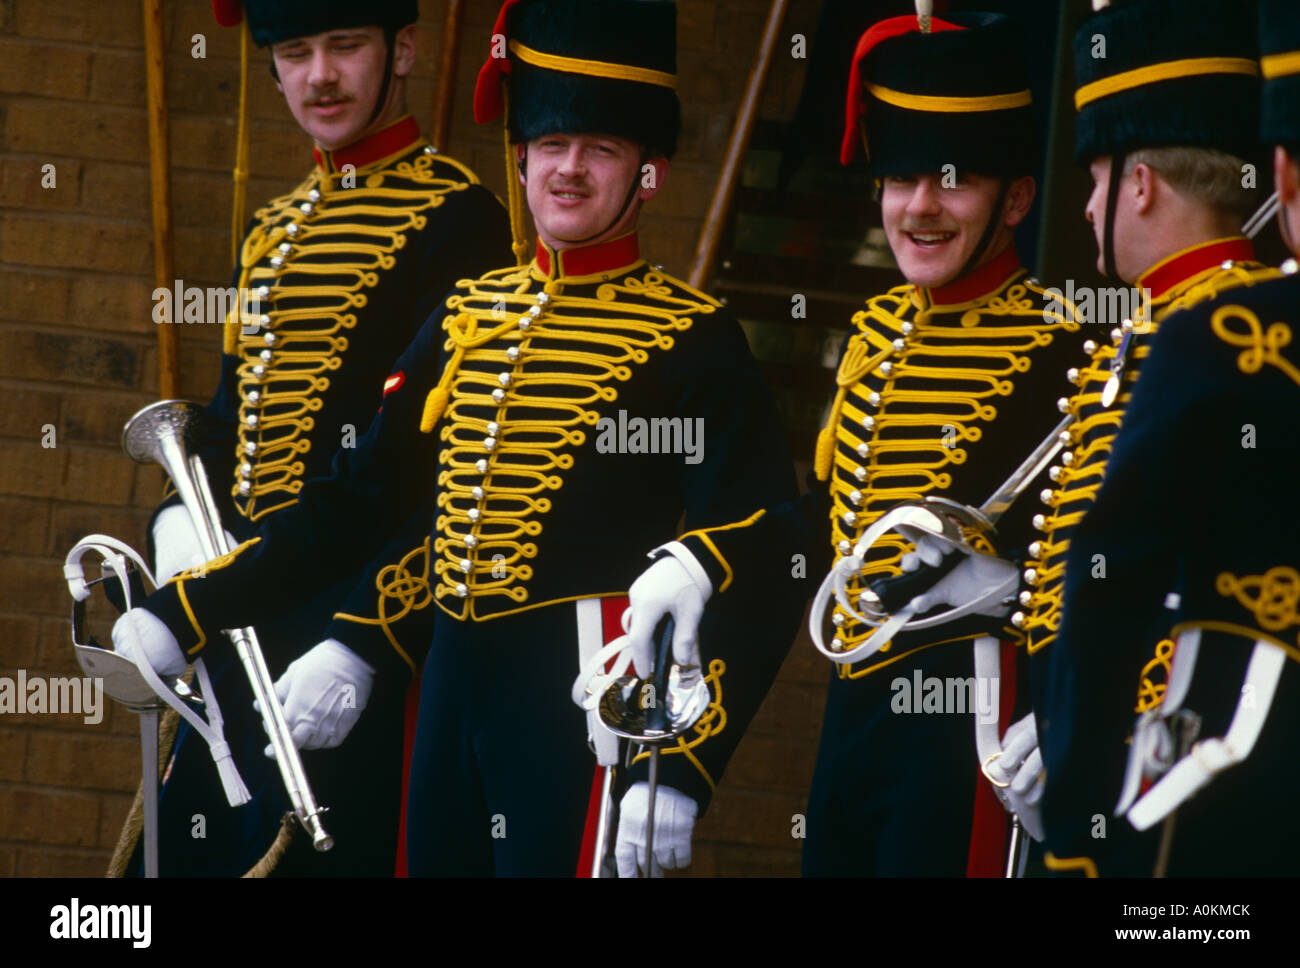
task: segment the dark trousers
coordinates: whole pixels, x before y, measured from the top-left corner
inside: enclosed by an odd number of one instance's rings
[[[974,676],[972,644],[964,642],[931,648],[857,680],[841,680],[833,670],[811,792],[802,861],[804,876],[963,876],[966,872],[978,768],[974,741],[975,717],[972,712],[895,712],[895,680],[903,678],[910,702],[914,670],[920,669],[923,679]]]
[[[575,605],[564,603],[485,622],[459,622],[440,615],[430,653],[424,667],[418,724],[412,757],[407,816],[408,866],[412,876],[574,876],[596,762],[587,745],[585,715],[568,697],[578,669]]]

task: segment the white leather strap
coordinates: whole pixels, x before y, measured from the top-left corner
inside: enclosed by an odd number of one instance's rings
[[[975,694],[979,693],[980,682],[989,682],[990,704],[989,716],[984,716],[975,708],[975,734],[977,754],[980,763],[985,764],[1002,749],[999,733],[1000,707],[1000,642],[992,636],[982,636],[974,640],[974,668],[976,683]]]
[[[1271,643],[1260,640],[1254,645],[1233,719],[1224,737],[1201,740],[1127,811],[1128,819],[1137,830],[1144,831],[1161,820],[1210,782],[1215,775],[1245,759],[1254,747],[1268,713],[1286,661],[1286,652]],[[1178,651],[1182,650],[1181,636]]]
[[[609,766],[616,764],[618,759],[618,739],[599,718],[597,706],[602,689],[587,696],[588,685],[596,674],[605,675],[605,666],[608,659],[622,650],[622,646],[611,651],[604,643],[602,600],[598,598],[587,598],[576,601],[579,662],[580,673],[573,687],[574,702],[586,709],[588,740],[600,765]],[[620,636],[613,644],[626,644],[627,636]],[[623,668],[631,658],[629,653],[623,660]],[[588,705],[589,698],[595,700]]]
[[[208,718],[204,720],[160,678],[148,662],[137,661],[136,666],[144,679],[157,695],[180,715],[186,719],[206,742],[214,759],[224,791],[231,806],[238,806],[248,802],[252,797],[239,774],[224,736],[224,723],[217,699],[203,660],[195,659],[193,666],[200,685]],[[83,602],[90,593],[85,581],[82,559],[87,552],[94,551],[111,564],[122,589],[125,611],[132,609],[130,582],[126,572],[125,559],[130,557],[150,584],[156,587],[154,576],[141,557],[129,546],[111,537],[95,534],[83,539],[71,548],[65,559],[64,572],[74,599]],[[143,651],[136,641],[136,655],[143,656]],[[137,634],[134,626],[127,623],[131,635]]]

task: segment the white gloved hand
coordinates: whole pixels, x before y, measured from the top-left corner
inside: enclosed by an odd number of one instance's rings
[[[678,665],[699,667],[700,659],[697,634],[705,603],[712,594],[712,588],[703,569],[691,558],[694,569],[690,569],[672,553],[658,559],[638,577],[629,590],[629,608],[623,617],[624,628],[628,632],[629,648],[638,673],[645,678],[653,665],[654,645],[652,641],[655,628],[665,615],[672,614],[675,623],[672,648],[673,659]],[[679,546],[678,554],[691,555],[685,548]]]
[[[174,505],[161,511],[154,520],[153,532],[155,551],[155,561],[154,576],[160,586],[182,571],[201,566],[209,559],[203,551],[198,536],[187,510],[181,505]],[[239,543],[227,530],[225,534],[231,548]]]
[[[186,672],[188,662],[176,638],[164,622],[145,608],[132,608],[118,617],[112,629],[111,635],[115,652],[128,658],[138,666],[143,662],[150,666],[163,679],[179,677]]]
[[[987,765],[987,773],[998,783],[1010,782],[1010,786],[1000,787],[994,784],[994,791],[1007,810],[1017,815],[1026,831],[1036,840],[1042,842],[1044,834],[1040,803],[1045,786],[1045,773],[1037,737],[1035,716],[1031,713],[1009,727],[1002,741],[1002,754]]]
[[[1019,569],[1013,562],[985,555],[963,555],[964,559],[927,591],[913,598],[911,604],[918,616],[940,605],[956,607],[981,597],[994,589],[1006,588],[1005,595],[993,599],[972,614],[1000,617],[1008,613],[1015,602],[1002,600],[1014,595],[1018,584]],[[935,568],[947,553],[963,554],[925,532],[901,525],[898,530],[915,544],[916,551],[901,556],[900,566],[904,572],[914,572],[922,563]]]
[[[299,749],[333,748],[340,745],[355,725],[371,694],[375,673],[372,667],[336,639],[326,639],[292,662],[275,684],[276,695],[283,707],[285,719],[295,745]],[[273,757],[273,748],[269,743],[264,752],[266,756]],[[261,712],[259,704],[253,706]]]
[[[619,877],[662,876],[662,870],[686,868],[691,862],[691,838],[698,808],[693,798],[671,787],[659,786],[656,792],[654,838],[654,871],[646,873],[646,823],[648,815],[649,785],[645,782],[637,782],[627,792],[621,801],[615,855]]]

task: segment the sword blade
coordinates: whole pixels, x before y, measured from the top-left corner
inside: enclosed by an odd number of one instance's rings
[[[1006,512],[1025,489],[1043,470],[1064,446],[1061,435],[1074,421],[1073,415],[1066,415],[1003,483],[978,509],[991,523],[995,523]]]

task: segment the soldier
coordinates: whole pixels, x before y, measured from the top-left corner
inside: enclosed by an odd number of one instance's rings
[[[1155,335],[1105,469],[1105,481],[1072,539],[1065,571],[1063,626],[1052,652],[1049,704],[1044,711],[1043,753],[1048,761],[1047,820],[1055,849],[1088,855],[1100,873],[1208,876],[1293,876],[1300,861],[1300,842],[1292,818],[1296,790],[1291,743],[1300,728],[1297,677],[1285,658],[1297,658],[1296,605],[1300,598],[1300,533],[1290,501],[1299,435],[1300,370],[1292,336],[1299,304],[1296,280],[1262,270],[1238,287],[1215,282],[1208,299],[1165,317]],[[1291,3],[1261,2],[1258,29],[1263,78],[1262,141],[1272,147],[1282,238],[1295,253],[1300,211],[1300,14]],[[1133,51],[1142,50],[1144,65],[1194,56],[1249,57],[1254,11],[1239,4],[1165,4],[1114,13],[1091,28]],[[1178,80],[1161,105],[1140,89],[1112,115],[1168,118],[1175,104],[1185,105],[1186,128],[1156,134],[1169,140],[1246,139],[1256,113],[1246,99],[1256,93],[1252,74]],[[1157,22],[1169,42],[1146,59]],[[1103,839],[1087,842],[1100,826],[1090,813],[1111,821]],[[1106,561],[1104,581],[1090,573],[1090,561]]]
[[[934,495],[977,506],[1022,462],[1028,441],[1044,438],[1059,418],[1046,403],[1058,396],[1077,325],[1069,301],[1054,298],[1022,268],[1012,241],[1034,198],[1038,152],[1020,32],[1001,15],[968,13],[924,22],[912,15],[880,21],[862,36],[853,59],[841,161],[851,162],[860,139],[880,185],[883,226],[907,284],[871,298],[853,320],[837,373],[838,392],[819,440],[809,492],[797,504],[773,509],[750,528],[704,530],[684,538],[677,557],[709,578],[701,591],[682,581],[676,561],[656,562],[631,589],[633,635],[646,635],[665,610],[689,618],[711,592],[723,599],[730,581],[773,559],[788,569],[791,553],[804,555],[814,570],[854,560],[848,588],[855,609],[871,582],[918,566],[909,542],[891,533],[864,554],[854,547],[892,505]],[[883,642],[858,616],[837,604],[830,650],[841,663],[832,675],[808,814],[803,870],[810,875],[924,875],[1001,874],[1007,821],[990,787],[979,777],[968,709],[935,709],[912,696],[914,682],[948,695],[969,684],[972,705],[985,695],[976,745],[1007,750],[997,782],[1015,810],[1029,816],[1039,787],[1023,721],[1008,731],[1014,701],[1018,631],[1006,625],[1018,564],[988,556],[962,563],[913,606],[920,617],[944,602],[991,594],[989,605],[941,631],[902,631]],[[1018,508],[998,523],[998,554],[1015,560],[1029,539],[1029,509]],[[973,661],[971,639],[985,658]],[[934,546],[920,551],[933,564]]]
[[[387,0],[366,4],[296,0],[251,0],[214,4],[220,22],[232,26],[246,13],[253,41],[272,50],[272,73],[297,123],[313,141],[314,168],[294,190],[256,210],[238,253],[233,285],[257,298],[259,315],[233,315],[225,322],[220,382],[207,411],[207,433],[199,448],[226,527],[242,540],[295,504],[306,480],[327,473],[333,451],[364,431],[379,404],[382,383],[391,363],[457,279],[476,275],[509,255],[509,227],[505,211],[468,168],[431,148],[405,107],[406,79],[415,62],[415,0]],[[266,741],[247,681],[231,654],[210,663],[232,748],[255,801],[229,811],[204,745],[186,723],[179,730],[160,805],[162,874],[241,875],[255,865],[272,844],[288,805],[273,764],[260,754]],[[339,846],[319,855],[300,837],[278,865],[283,873],[388,876],[394,871],[402,780],[401,702],[376,703],[342,752],[305,756]],[[320,663],[344,666],[362,691],[374,676],[338,641],[403,636],[399,622],[330,621],[340,607],[358,621],[374,615],[383,604],[373,579],[421,543],[423,522],[419,520],[373,560],[312,584],[310,596],[278,610],[261,628],[271,674],[288,671],[278,685],[292,713],[305,713],[301,687],[320,674]],[[160,581],[203,561],[196,533],[174,494],[157,511],[150,527]],[[327,736],[301,735],[308,750],[327,744]],[[319,642],[313,663],[289,663]]]
[[[600,599],[617,598],[637,574],[648,550],[672,537],[683,512],[689,528],[721,524],[793,498],[795,483],[772,402],[736,321],[717,303],[642,259],[636,228],[642,206],[662,189],[681,123],[675,87],[675,6],[641,0],[509,0],[502,8],[474,101],[480,121],[506,113],[511,172],[526,195],[539,238],[534,261],[460,282],[397,360],[380,413],[354,448],[337,451],[332,478],[307,483],[294,506],[277,514],[231,556],[175,578],[114,627],[119,647],[141,648],[156,669],[177,669],[203,643],[203,630],[265,621],[373,552],[409,514],[423,510],[431,530],[431,581],[438,612],[424,674],[408,804],[410,871],[417,874],[573,874],[594,784],[584,716],[568,701],[582,639],[603,625]],[[689,832],[750,711],[721,708],[722,663],[713,662],[714,704],[696,735],[663,762],[658,845],[668,864],[688,860]],[[743,627],[774,673],[798,620],[798,602],[750,583],[758,598],[737,591],[739,603],[769,602]],[[361,641],[358,656],[385,678],[406,667],[396,648]],[[632,837],[636,797],[624,807]],[[347,682],[344,672],[316,694]],[[647,417],[660,429],[648,441]],[[679,653],[695,650],[680,636]]]

